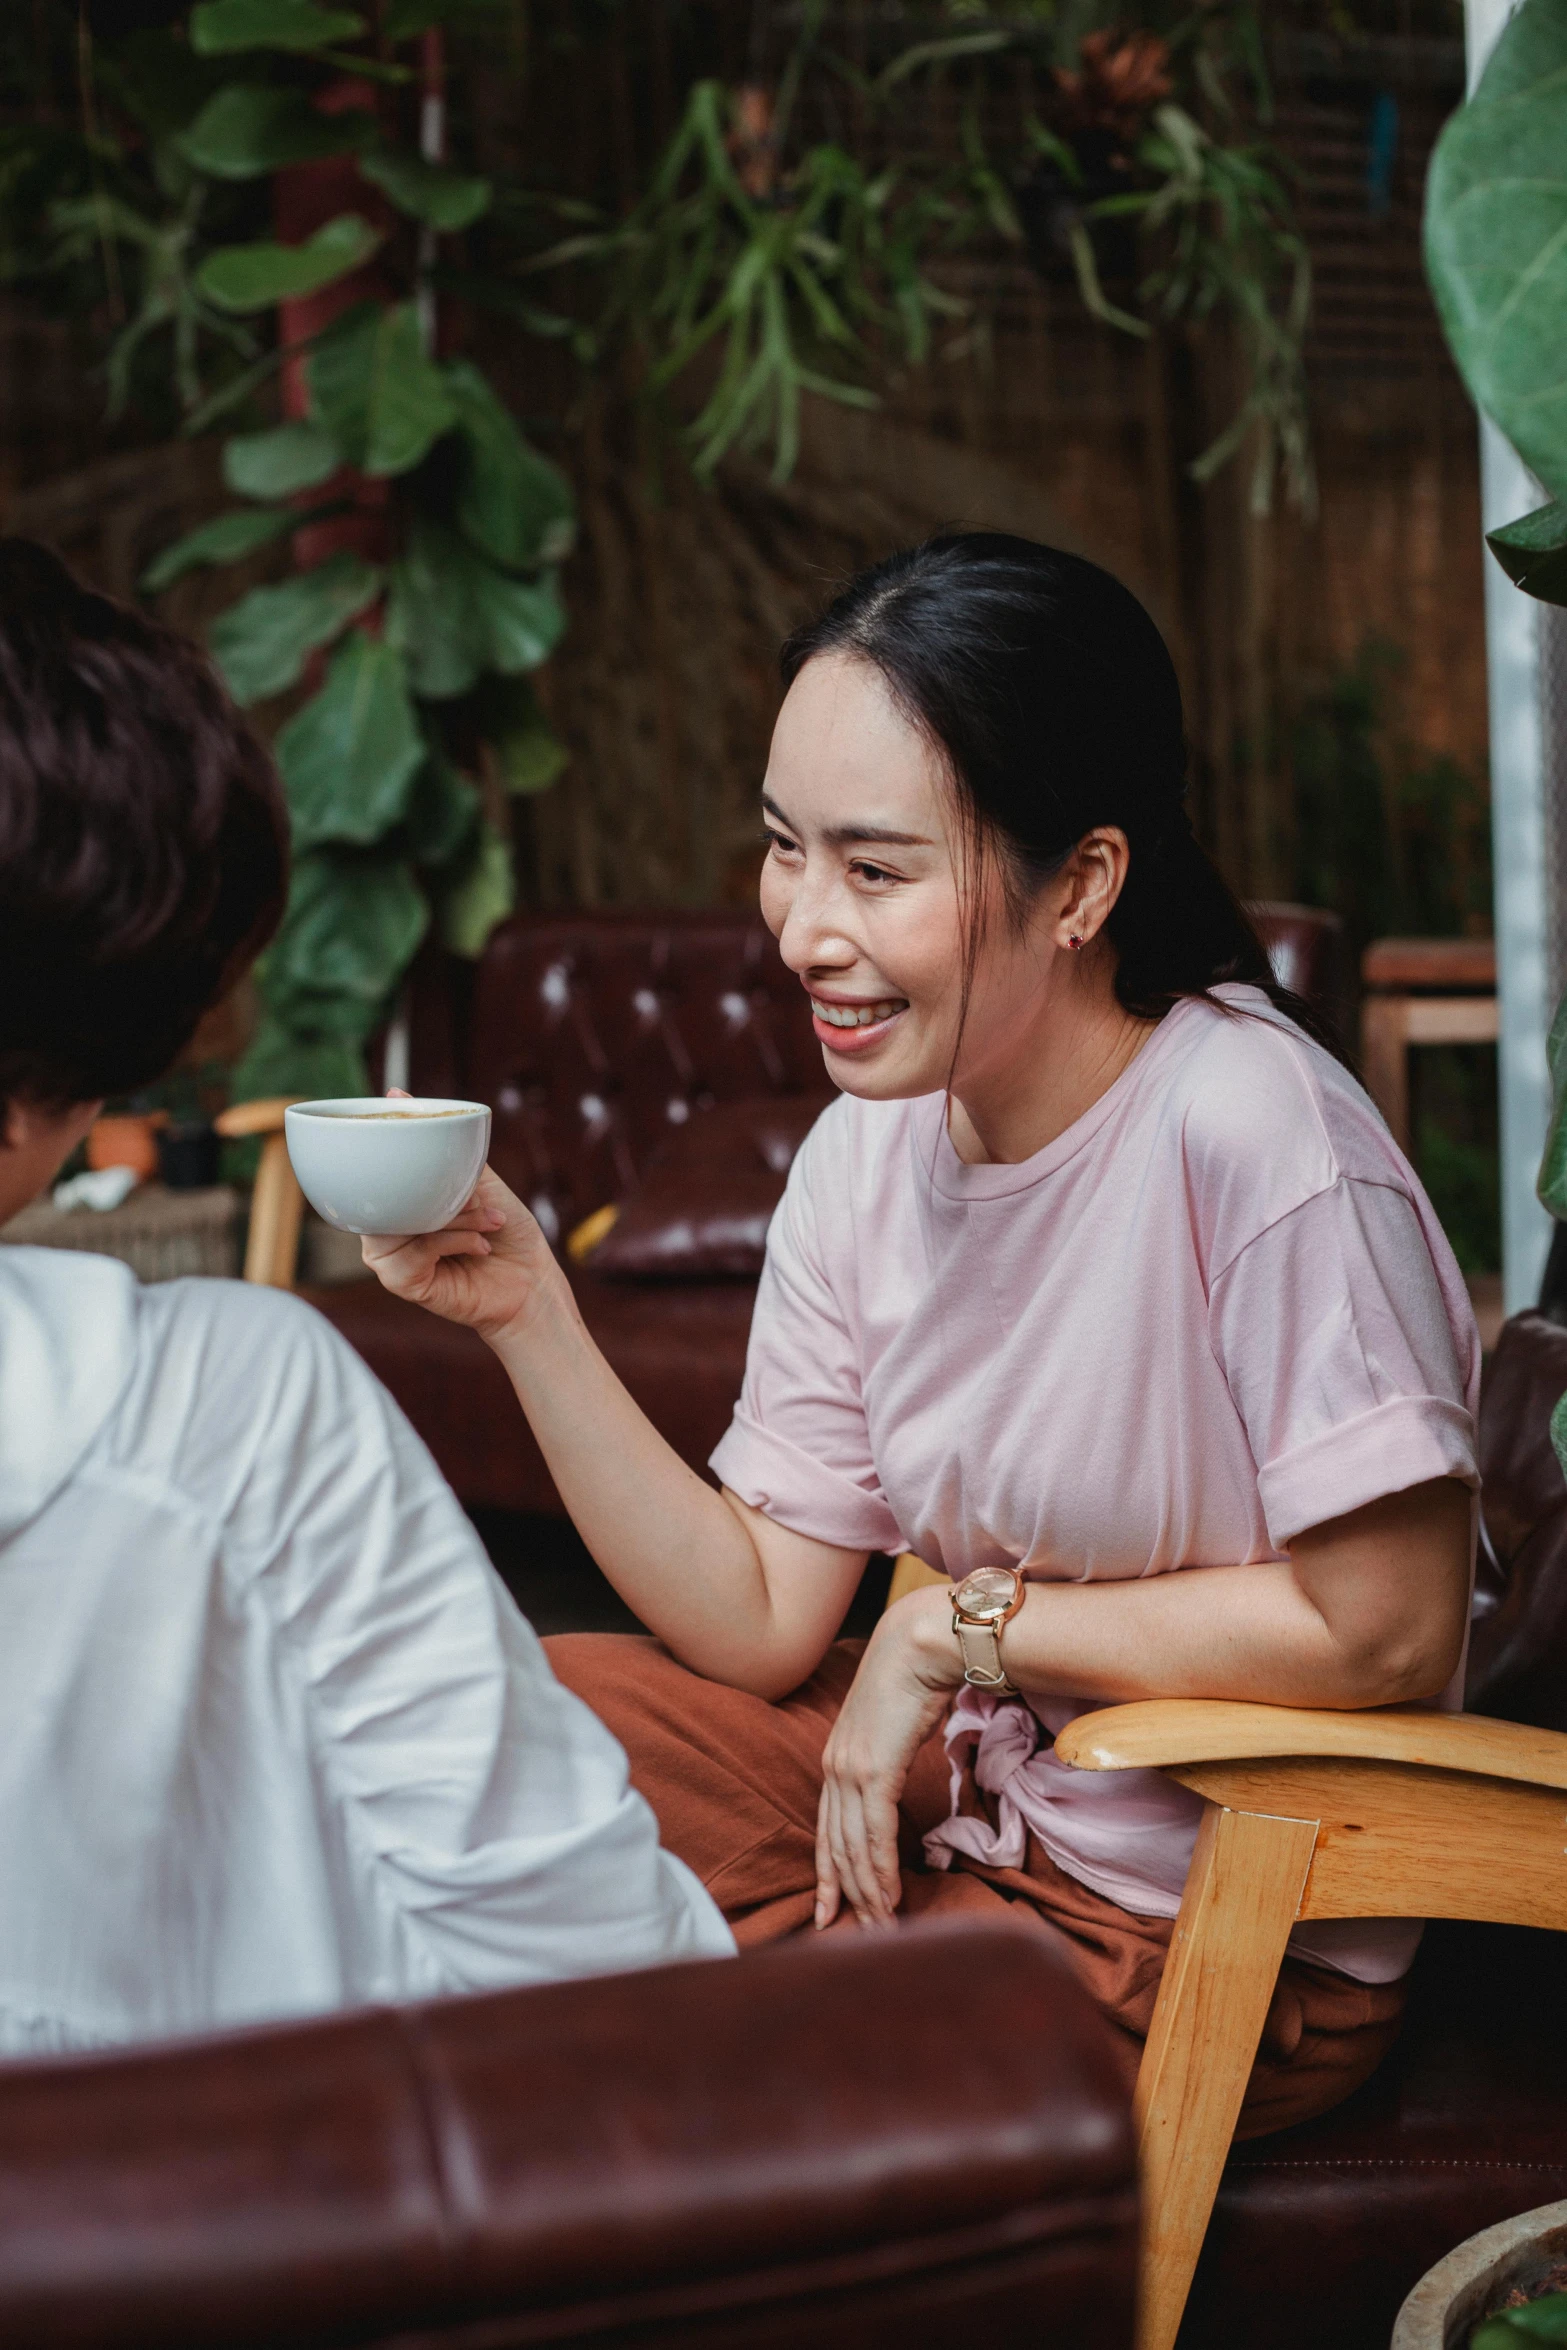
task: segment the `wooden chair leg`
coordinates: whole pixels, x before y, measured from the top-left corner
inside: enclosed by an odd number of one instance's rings
[[[1382,1113],[1395,1142],[1407,1152],[1410,1146],[1409,1049],[1407,1009],[1409,998],[1370,995],[1362,1005],[1362,1059],[1365,1088]]]
[[[288,1156],[284,1132],[269,1133],[262,1147],[252,1198],[250,1224],[244,1271],[245,1281],[291,1290],[295,1285],[300,1234],[303,1212],[303,1195]]]
[[[1143,2212],[1138,2350],[1172,2350],[1288,1939],[1298,1913],[1317,1833],[1316,1821],[1259,1816],[1210,1805],[1201,1826],[1137,2084]]]

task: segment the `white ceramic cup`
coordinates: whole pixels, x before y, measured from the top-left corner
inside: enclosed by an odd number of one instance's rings
[[[286,1142],[292,1164],[306,1198],[327,1223],[358,1235],[423,1235],[443,1228],[472,1195],[488,1155],[492,1114],[484,1104],[427,1097],[393,1101],[374,1097],[318,1100],[289,1106],[285,1115]]]

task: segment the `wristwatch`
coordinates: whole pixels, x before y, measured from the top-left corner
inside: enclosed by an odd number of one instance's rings
[[[1005,1672],[1000,1645],[1002,1629],[1022,1607],[1028,1585],[1019,1569],[988,1566],[971,1572],[952,1592],[953,1626],[963,1656],[965,1680],[970,1684],[1008,1694],[1020,1694]]]

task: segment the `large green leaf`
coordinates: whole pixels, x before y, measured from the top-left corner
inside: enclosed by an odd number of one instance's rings
[[[525,678],[489,677],[481,684],[475,715],[479,731],[493,749],[505,788],[516,797],[536,794],[552,785],[568,762],[569,754],[546,719],[532,688]]]
[[[1567,502],[1558,501],[1487,534],[1487,542],[1514,583],[1541,601],[1567,606]]]
[[[486,670],[516,676],[539,666],[552,652],[566,623],[552,574],[533,582],[516,580],[496,570],[447,527],[422,517],[411,526],[404,556],[392,569],[387,622],[387,637],[407,653],[414,691],[427,699],[448,699],[468,692]]]
[[[243,706],[285,691],[299,680],[310,653],[332,639],[380,593],[383,574],[348,551],[340,551],[318,566],[276,586],[253,589],[214,622],[210,635],[212,653],[236,700]]]
[[[198,55],[213,56],[259,49],[273,49],[300,52],[359,37],[365,31],[365,20],[355,12],[318,5],[316,0],[205,0],[190,13],[190,44]]]
[[[481,562],[477,564],[476,599],[486,622],[489,651],[488,666],[507,677],[522,675],[540,666],[555,649],[567,622],[554,572],[546,572],[533,582],[505,577]]]
[[[428,700],[450,699],[468,693],[487,664],[488,636],[471,590],[472,559],[454,534],[423,518],[415,518],[410,528],[403,556],[390,569],[386,636],[406,653],[414,692]]]
[[[1553,1089],[1553,1112],[1537,1184],[1539,1200],[1556,1219],[1567,1220],[1567,996],[1563,996],[1547,1039],[1547,1057]]]
[[[234,1070],[231,1089],[234,1102],[280,1097],[327,1099],[366,1096],[370,1087],[362,1048],[349,1039],[295,1031],[265,1005],[265,982],[262,978],[263,1012],[253,1039]]]
[[[442,232],[453,234],[469,227],[488,210],[493,193],[487,178],[463,174],[414,154],[381,147],[361,156],[360,171],[402,212]]]
[[[339,470],[344,460],[333,438],[318,423],[295,419],[266,431],[229,438],[223,451],[223,469],[226,482],[237,493],[259,499],[283,499],[320,485]]]
[[[440,369],[423,352],[416,309],[411,303],[386,308],[368,303],[357,306],[322,337],[307,362],[312,409],[350,461],[372,475],[394,475],[411,469],[457,420]]]
[[[367,221],[357,214],[346,214],[326,224],[302,244],[291,246],[265,241],[219,248],[209,255],[198,274],[198,285],[215,306],[243,314],[309,295],[363,265],[383,241]]]
[[[560,470],[528,446],[512,417],[478,369],[466,361],[454,361],[446,369],[447,385],[463,438],[465,463],[457,508],[458,524],[470,541],[503,567],[525,571],[561,560],[571,547],[576,514],[571,489]]]
[[[1567,7],[1559,0],[1524,0],[1497,43],[1473,98],[1451,118],[1436,145],[1427,186],[1425,240],[1428,271],[1449,342],[1470,391],[1554,495],[1567,498]]]
[[[216,92],[176,142],[185,157],[200,170],[221,178],[240,180],[261,176],[286,166],[353,151],[374,134],[373,120],[361,111],[328,116],[313,106],[302,92],[274,86],[234,84]]]
[[[295,512],[248,509],[226,513],[193,531],[164,550],[144,571],[139,584],[148,593],[158,593],[196,567],[236,562],[286,532],[298,527],[300,517]]]
[[[438,745],[433,745],[414,783],[407,814],[407,835],[411,854],[419,865],[438,869],[450,865],[471,843],[476,832],[481,800],[479,788],[453,764]]]
[[[384,837],[407,813],[411,786],[426,753],[408,692],[403,657],[387,644],[356,629],[335,652],[321,690],[282,728],[274,748],[289,800],[294,845],[301,852],[332,841],[368,845]]]
[[[450,952],[475,960],[481,955],[494,928],[514,910],[516,893],[511,844],[486,820],[467,869],[438,897],[437,926],[441,942]]]
[[[428,926],[429,908],[405,861],[390,855],[319,848],[296,859],[284,922],[267,952],[262,978],[265,1001],[277,1017],[294,1031],[360,1044],[375,1031]]]

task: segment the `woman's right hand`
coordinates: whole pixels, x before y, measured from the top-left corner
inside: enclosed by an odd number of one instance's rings
[[[362,1239],[363,1261],[390,1292],[473,1329],[489,1343],[528,1319],[542,1301],[566,1283],[537,1219],[487,1166],[472,1197],[446,1227],[432,1234],[404,1238],[366,1235]]]

